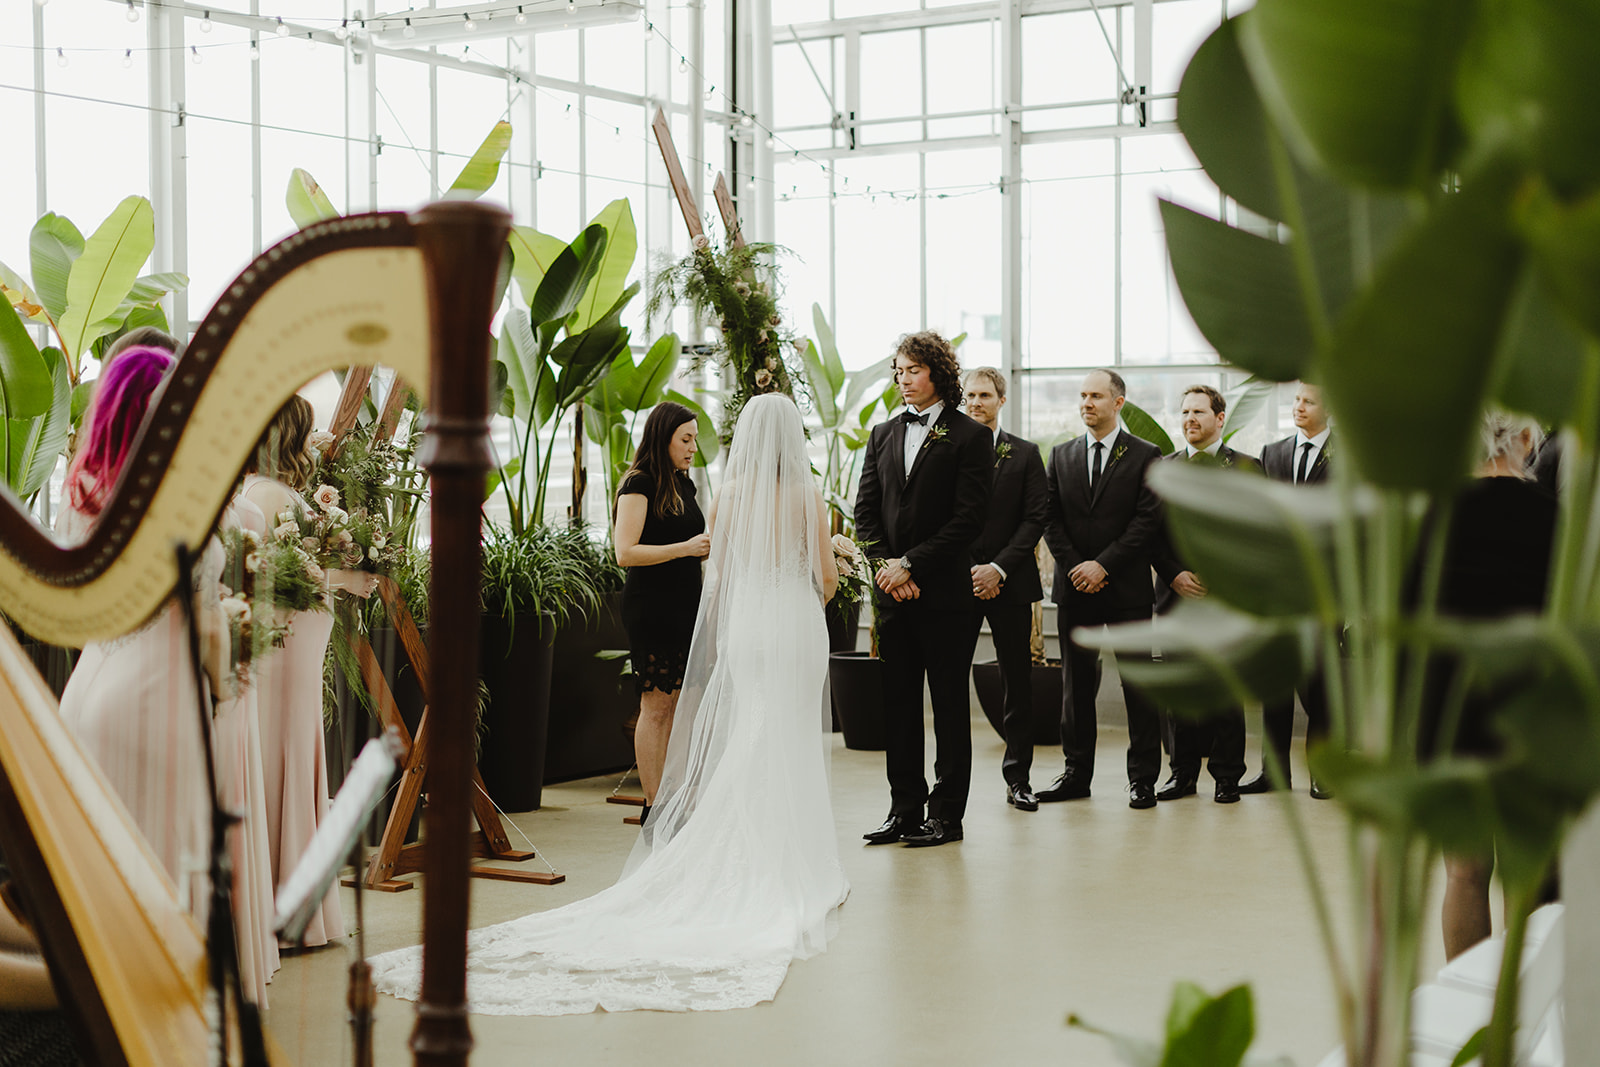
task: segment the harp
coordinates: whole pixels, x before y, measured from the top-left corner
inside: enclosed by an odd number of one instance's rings
[[[218,300],[152,405],[143,430],[94,529],[83,544],[61,547],[8,495],[0,493],[0,609],[41,639],[70,645],[127,632],[159,608],[179,579],[173,545],[204,545],[256,440],[278,407],[301,385],[326,369],[384,364],[426,393],[429,415],[421,463],[431,472],[434,641],[432,676],[434,719],[424,873],[425,974],[412,1045],[418,1065],[464,1065],[471,1047],[465,1001],[470,799],[479,577],[479,516],[488,452],[488,341],[497,280],[510,222],[503,210],[451,201],[410,214],[384,213],[327,221],[294,235],[255,260]],[[55,714],[55,700],[6,628],[0,628],[0,841],[62,1005],[69,1011],[86,1060],[107,1065],[198,1065],[210,1062],[204,938],[103,780]]]

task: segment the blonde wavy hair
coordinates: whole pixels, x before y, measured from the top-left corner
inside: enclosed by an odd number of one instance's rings
[[[280,408],[258,440],[249,471],[278,479],[296,490],[305,488],[315,470],[315,458],[307,448],[308,439],[314,425],[314,413],[311,404],[299,395],[294,395]]]

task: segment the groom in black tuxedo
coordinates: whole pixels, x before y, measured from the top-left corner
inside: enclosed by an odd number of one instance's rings
[[[1054,447],[1047,468],[1048,512],[1045,539],[1057,563],[1053,593],[1062,638],[1064,687],[1061,735],[1066,771],[1038,795],[1041,802],[1088,798],[1094,769],[1097,723],[1095,707],[1098,653],[1078,646],[1068,636],[1072,628],[1151,619],[1154,596],[1150,567],[1160,525],[1160,503],[1146,484],[1146,469],[1161,456],[1157,447],[1120,427],[1119,416],[1125,400],[1125,383],[1115,371],[1097,370],[1085,375],[1080,394],[1080,415],[1089,432]],[[1124,680],[1129,736],[1127,760],[1131,808],[1146,809],[1156,805],[1154,788],[1161,761],[1159,710],[1144,692]]]
[[[874,427],[867,445],[855,509],[856,530],[873,555],[889,560],[876,574],[877,635],[883,675],[891,810],[884,824],[863,837],[872,844],[940,845],[963,838],[962,821],[971,778],[971,730],[968,679],[978,631],[969,618],[974,611],[969,550],[983,527],[995,455],[991,432],[961,412],[960,368],[952,347],[935,332],[922,332],[901,337],[895,359],[895,379],[906,405],[904,412]],[[931,697],[936,742],[935,783],[930,792],[925,775],[923,689],[925,677]]]

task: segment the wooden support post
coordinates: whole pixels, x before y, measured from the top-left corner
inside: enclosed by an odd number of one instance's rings
[[[691,239],[703,235],[704,231],[699,212],[699,207],[695,200],[686,178],[670,132],[670,126],[663,109],[659,107],[651,125],[667,168],[669,180],[677,199]]]
[[[714,184],[713,193],[728,236],[729,247],[736,249],[745,247],[746,243],[742,234],[742,228],[738,219],[736,207],[724,175],[719,171]]]

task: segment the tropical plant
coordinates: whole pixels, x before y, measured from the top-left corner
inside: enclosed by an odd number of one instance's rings
[[[853,536],[854,524],[853,500],[861,453],[868,440],[875,412],[891,413],[902,401],[893,379],[893,357],[887,357],[855,372],[845,372],[832,330],[819,304],[812,307],[816,339],[805,342],[803,366],[813,409],[819,420],[825,437],[825,463],[821,474],[822,488],[830,510],[832,533]],[[878,392],[878,388],[886,379],[888,385]]]
[[[507,383],[499,411],[512,419],[520,450],[497,470],[514,535],[543,524],[549,475],[564,415],[581,402],[627,351],[631,331],[620,322],[623,311],[639,290],[639,284],[625,285],[638,248],[629,202],[622,198],[607,206],[570,245],[523,227],[513,228],[514,276],[528,308],[512,306],[503,320],[496,376]],[[540,439],[548,426],[548,442]]]
[[[695,316],[711,318],[719,338],[709,354],[723,366],[723,410],[718,434],[724,444],[730,441],[739,413],[750,397],[775,392],[793,396],[797,371],[789,362],[799,343],[786,329],[777,302],[780,288],[778,271],[773,261],[779,249],[771,244],[752,244],[716,250],[703,235],[698,237],[689,256],[679,261],[663,263],[654,276],[645,314],[648,322],[653,323],[678,304],[686,305]],[[696,356],[694,365],[697,369],[707,356]]]
[[[679,403],[694,413],[699,424],[699,446],[693,465],[704,467],[715,458],[720,445],[710,418],[697,402],[669,386],[678,366],[681,344],[676,334],[667,334],[657,339],[636,366],[630,349],[622,351],[586,399],[583,410],[586,436],[601,447],[607,500],[614,500],[622,478],[633,457],[636,424],[639,416],[665,399]]]
[[[1600,466],[1600,114],[1565,104],[1600,66],[1600,18],[1592,9],[1527,0],[1464,5],[1413,0],[1264,0],[1220,26],[1193,56],[1179,89],[1178,124],[1205,170],[1240,207],[1275,224],[1253,233],[1166,201],[1161,206],[1174,273],[1194,321],[1226,361],[1271,380],[1317,380],[1338,423],[1341,453],[1331,488],[1292,487],[1230,471],[1164,463],[1151,473],[1180,546],[1212,593],[1160,620],[1081,641],[1127,651],[1162,648],[1163,663],[1121,662],[1156,698],[1193,711],[1284,693],[1321,661],[1327,676],[1333,736],[1310,757],[1346,812],[1353,924],[1339,926],[1293,802],[1283,808],[1303,864],[1330,971],[1347,1063],[1391,1067],[1409,1063],[1410,1005],[1438,852],[1496,855],[1506,899],[1506,937],[1492,1020],[1477,1041],[1486,1067],[1511,1065],[1525,923],[1568,828],[1600,790],[1600,545],[1592,535]],[[1468,477],[1483,409],[1495,401],[1563,427],[1564,487],[1547,610],[1539,617],[1448,623],[1435,613],[1451,499]],[[1425,667],[1432,652],[1457,653],[1469,680],[1530,678],[1496,715],[1507,746],[1500,757],[1418,760]]]

